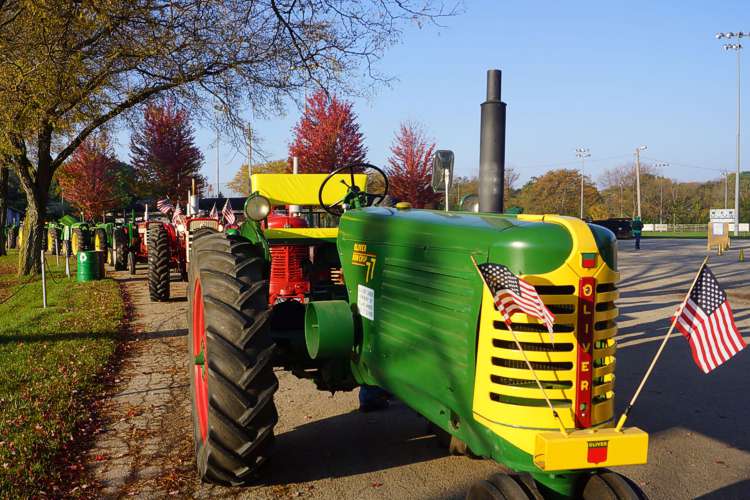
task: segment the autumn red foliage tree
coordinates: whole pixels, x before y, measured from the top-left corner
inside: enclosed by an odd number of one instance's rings
[[[433,192],[431,185],[431,163],[436,144],[428,140],[421,126],[412,122],[401,123],[399,131],[395,135],[391,151],[392,155],[388,160],[387,172],[390,185],[390,194],[399,201],[407,201],[417,208],[422,208],[426,205],[435,203],[441,198],[440,194]]]
[[[289,159],[290,165],[294,156],[298,157],[300,173],[326,173],[340,167],[365,160],[366,152],[362,135],[350,102],[343,101],[320,90],[307,98],[304,113],[293,129],[294,139],[289,148]]]
[[[137,176],[141,196],[148,198],[162,198],[167,196],[174,200],[185,199],[194,177],[199,188],[204,184],[200,171],[204,158],[199,148],[195,145],[194,132],[186,111],[170,102],[164,105],[149,105],[145,111],[142,129],[131,135],[131,159]]]
[[[126,171],[129,167],[116,159],[106,136],[100,135],[92,135],[81,144],[58,172],[57,177],[64,197],[72,205],[83,213],[85,218],[92,220],[98,218],[104,213],[120,207],[127,202],[128,191],[123,188],[123,179],[128,176]]]

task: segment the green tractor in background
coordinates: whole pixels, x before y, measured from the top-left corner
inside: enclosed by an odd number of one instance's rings
[[[91,230],[91,226],[86,222],[80,221],[70,215],[65,215],[57,221],[49,221],[46,225],[47,236],[46,241],[46,250],[51,253],[55,253],[55,247],[59,253],[76,256],[80,250],[88,250],[90,246]]]
[[[126,269],[128,251],[129,247],[128,242],[128,223],[121,224],[114,222],[104,222],[96,225],[93,230],[94,238],[93,244],[94,250],[106,252],[106,263],[111,266],[116,270],[122,270]]]

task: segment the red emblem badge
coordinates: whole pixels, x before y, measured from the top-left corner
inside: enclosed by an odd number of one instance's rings
[[[602,441],[591,441],[587,442],[588,447],[587,462],[597,464],[607,461],[608,443],[607,439]]]

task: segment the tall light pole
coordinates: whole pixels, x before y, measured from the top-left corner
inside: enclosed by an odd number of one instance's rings
[[[214,110],[216,114],[216,197],[219,197],[220,187],[220,132],[220,128],[219,123],[218,114],[224,111],[225,107],[222,105],[214,104]]]
[[[647,146],[643,145],[635,149],[635,154],[636,160],[635,164],[636,176],[636,185],[637,207],[637,216],[641,219],[641,201],[640,178],[640,152],[647,149]]]
[[[736,52],[737,74],[737,123],[736,146],[736,168],[735,191],[735,236],[739,236],[739,198],[740,176],[740,126],[741,122],[740,103],[740,99],[741,95],[740,90],[740,52],[743,47],[738,41],[745,36],[750,36],[749,32],[729,32],[725,33],[716,33],[716,39],[726,39],[730,42],[736,40],[738,43],[727,43],[723,44],[724,50],[732,50]]]
[[[659,219],[659,223],[663,225],[663,180],[664,178],[662,174],[660,177],[660,202]],[[665,162],[659,162],[653,165],[654,168],[659,169],[664,168],[669,166],[669,163]]]
[[[580,175],[581,179],[580,186],[580,218],[583,219],[584,217],[584,176],[585,158],[589,157],[591,156],[589,148],[578,148],[575,150],[577,158],[581,159],[581,168]]]

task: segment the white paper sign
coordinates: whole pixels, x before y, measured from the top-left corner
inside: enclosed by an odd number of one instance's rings
[[[358,287],[358,295],[357,304],[360,315],[365,318],[374,321],[374,290],[359,284]]]
[[[712,225],[712,229],[713,235],[718,236],[720,236],[724,234],[724,223],[713,223]]]

